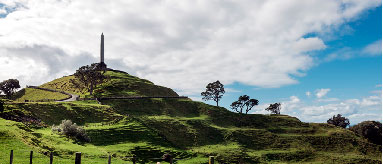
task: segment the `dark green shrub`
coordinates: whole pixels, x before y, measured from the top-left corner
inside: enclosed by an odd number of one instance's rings
[[[336,116],[334,115],[333,117],[328,120],[327,121],[328,124],[332,124],[339,127],[345,128],[350,125],[349,119],[348,119],[344,117],[341,116],[343,115],[339,114]]]
[[[382,125],[380,122],[374,121],[364,121],[360,123],[349,128],[350,130],[354,132],[358,135],[363,137],[367,139],[371,142],[375,144],[382,145]]]

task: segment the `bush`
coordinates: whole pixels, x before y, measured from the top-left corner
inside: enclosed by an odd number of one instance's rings
[[[74,138],[80,141],[89,142],[90,142],[90,138],[87,136],[86,132],[82,127],[78,126],[77,125],[76,123],[72,123],[72,121],[70,120],[62,120],[62,123],[58,126],[52,126],[52,131],[56,131],[59,133],[71,138]]]
[[[360,123],[349,128],[350,130],[354,132],[358,135],[363,137],[367,139],[371,142],[375,144],[382,145],[382,125],[380,122],[374,121],[364,121]]]
[[[327,121],[328,124],[332,124],[339,127],[345,128],[350,125],[349,119],[348,119],[344,117],[343,118],[341,114],[339,114],[336,116],[334,115],[333,117],[328,120]]]

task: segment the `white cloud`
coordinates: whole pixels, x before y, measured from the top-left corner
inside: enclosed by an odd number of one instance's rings
[[[289,101],[282,102],[283,108],[288,109],[280,113],[291,115],[297,117],[301,120],[307,122],[324,122],[332,116],[334,115],[341,114],[346,117],[350,119],[351,124],[355,124],[363,121],[370,120],[374,120],[381,121],[382,119],[381,115],[382,103],[381,95],[375,95],[359,99],[354,99],[340,100],[337,98],[329,98],[337,101],[321,101],[322,104],[317,105],[311,104],[310,105],[300,102],[293,103],[291,96]]]
[[[331,89],[327,88],[328,89],[320,89],[316,90],[316,96],[317,98],[321,98],[327,94]]]
[[[242,91],[232,88],[225,88],[225,92],[228,93],[237,93],[242,92]]]
[[[296,103],[300,102],[300,99],[296,96],[291,96],[290,99],[291,104],[292,103]]]
[[[0,8],[0,16],[2,14],[6,14],[7,12],[5,8]]]
[[[0,0],[0,3],[13,10],[4,18],[0,18],[0,51],[9,54],[1,57],[12,60],[6,69],[8,73],[0,74],[0,79],[6,79],[16,76],[23,77],[22,84],[33,84],[45,82],[72,72],[81,65],[97,62],[99,50],[99,36],[102,31],[105,35],[105,48],[106,62],[110,67],[123,70],[156,83],[176,89],[181,94],[196,95],[202,91],[206,84],[218,79],[224,84],[230,84],[236,82],[261,87],[276,87],[297,83],[293,76],[301,76],[314,65],[313,58],[307,52],[324,49],[326,45],[320,37],[305,37],[311,33],[319,33],[331,30],[358,17],[362,12],[380,5],[380,0],[354,0],[340,1],[326,0],[308,1],[294,0],[256,1],[245,0],[241,1],[158,1],[154,0],[136,1],[125,1],[121,0],[103,1],[84,0],[80,1]],[[13,66],[26,64],[27,68]],[[35,77],[43,75],[42,79]]]
[[[357,124],[363,121],[380,121],[380,123],[382,119],[382,115],[381,114],[367,113],[360,113],[356,114],[353,114],[347,117],[348,119],[353,120],[354,120],[354,122],[350,122],[353,126],[353,124]]]
[[[289,100],[287,101],[285,101],[281,102],[281,113],[288,113],[293,116],[296,116],[294,112],[295,111],[296,111],[300,108],[302,104],[300,99],[296,96],[290,96]]]
[[[321,102],[328,102],[339,101],[339,99],[337,98],[319,98],[321,99],[317,99],[316,101]]]
[[[306,94],[306,96],[310,97],[311,96],[311,92],[308,91],[304,94]]]
[[[312,116],[324,116],[322,115],[330,116],[334,115],[339,114],[339,113],[343,115],[353,114],[357,111],[356,106],[360,102],[356,101],[347,100],[347,102],[343,102],[331,104],[322,105],[318,106],[307,106],[300,109],[303,111],[303,115]]]
[[[382,53],[382,40],[377,40],[379,41],[376,41],[368,45],[364,48],[362,52],[365,54],[370,55],[381,55]]]
[[[345,47],[335,51],[327,55],[324,59],[324,61],[329,62],[329,61],[338,60],[346,60],[351,59],[357,57],[376,56],[378,56],[382,54],[382,41],[380,40],[378,40],[374,42],[367,45],[362,49],[353,49],[349,47]]]
[[[310,102],[306,101],[302,101],[296,96],[291,96],[286,100],[281,102],[282,107],[281,110],[281,114],[285,114],[296,117],[302,121],[307,122],[325,122],[334,115],[341,114],[346,117],[350,119],[351,124],[356,124],[363,121],[369,120],[373,120],[382,121],[382,99],[381,94],[377,94],[357,99],[352,99],[340,100],[339,98],[317,99]],[[253,113],[262,114],[270,114],[270,112],[263,110],[269,106],[269,103],[263,103],[256,107]]]
[[[370,106],[377,105],[381,104],[382,100],[381,97],[377,96],[370,96],[366,98],[364,98],[362,99],[361,106]]]

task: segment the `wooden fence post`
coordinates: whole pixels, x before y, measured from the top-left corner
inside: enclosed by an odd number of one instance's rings
[[[109,155],[108,164],[111,164],[111,155]]]
[[[75,164],[81,164],[81,152],[77,152],[76,155],[75,160]]]
[[[14,163],[13,162],[13,150],[11,150],[10,157],[10,164]]]
[[[30,151],[30,164],[32,164],[33,155],[33,151]]]
[[[209,156],[209,164],[214,164],[214,156]]]
[[[50,164],[53,164],[53,152],[51,152],[50,155]]]

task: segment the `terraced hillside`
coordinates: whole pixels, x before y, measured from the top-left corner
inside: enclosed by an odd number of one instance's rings
[[[94,101],[56,102],[45,102],[11,103],[5,105],[5,110],[1,115],[4,119],[0,119],[0,159],[8,160],[10,148],[14,150],[16,163],[28,162],[28,154],[31,149],[37,151],[37,164],[49,161],[43,152],[54,152],[57,163],[72,163],[74,158],[73,154],[79,151],[84,154],[83,159],[84,163],[106,163],[108,155],[113,155],[112,163],[127,163],[133,155],[137,156],[140,163],[152,163],[158,161],[163,154],[169,153],[175,156],[177,163],[193,164],[198,163],[207,163],[208,156],[216,156],[217,161],[221,163],[353,163],[381,163],[381,146],[370,143],[348,130],[321,123],[304,123],[296,118],[285,115],[262,115],[258,114],[242,115],[229,111],[225,108],[217,107],[186,99],[156,99],[118,100],[104,100],[101,105]],[[109,71],[105,74],[110,76],[109,80],[97,89],[98,94],[105,96],[129,96],[133,95],[148,96],[177,96],[175,92],[168,88],[157,86],[150,82],[118,71]],[[83,125],[91,140],[89,143],[79,142],[68,138],[51,131],[51,125],[56,125],[65,119],[70,119],[79,125]],[[42,85],[44,87],[80,94],[88,97],[87,91],[80,91],[72,88],[69,80],[73,76],[67,76]]]

